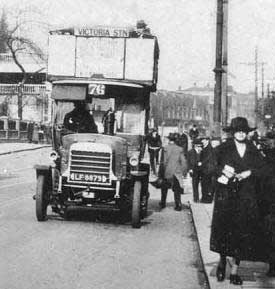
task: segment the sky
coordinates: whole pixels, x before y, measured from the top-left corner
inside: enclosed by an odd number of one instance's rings
[[[180,87],[184,89],[193,86],[196,82],[197,86],[214,85],[214,81],[216,22],[216,10],[217,0],[87,0],[0,0],[0,7],[5,7],[10,11],[20,8],[26,8],[35,14],[35,6],[43,13],[38,17],[41,21],[49,23],[49,27],[59,27],[96,25],[133,26],[137,20],[143,19],[158,38],[160,48],[159,75],[158,89],[176,90]],[[262,84],[262,67],[260,63],[264,62],[264,77],[265,91],[269,82],[271,89],[275,89],[275,0],[229,0],[228,41],[228,57],[229,83],[236,91],[243,92],[253,91],[255,86],[255,48],[258,48],[258,76],[260,89]],[[32,34],[38,42],[46,43],[47,33],[39,27]]]

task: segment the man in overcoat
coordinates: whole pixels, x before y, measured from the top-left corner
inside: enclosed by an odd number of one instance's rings
[[[234,263],[231,270],[230,279],[230,283],[237,285],[242,285],[242,280],[237,271],[241,260],[261,261],[266,257],[262,247],[260,245],[259,239],[261,232],[256,187],[257,178],[264,174],[267,169],[266,164],[262,155],[251,142],[247,140],[248,131],[254,130],[249,127],[247,120],[242,117],[237,117],[231,120],[231,125],[223,130],[231,133],[233,137],[220,145],[217,149],[217,167],[216,171],[217,177],[211,232],[210,245],[211,250],[220,254],[220,260],[216,273],[218,281],[223,281],[225,277],[226,256],[233,256]]]
[[[194,202],[199,202],[199,184],[201,180],[201,164],[202,166],[201,157],[202,145],[201,140],[197,139],[195,139],[192,144],[193,148],[192,149],[188,151],[187,157],[188,165],[188,169],[189,173],[192,178],[193,199]]]
[[[210,139],[208,136],[204,136],[201,141],[203,146],[201,154],[201,182],[202,196],[200,202],[205,203],[211,203],[212,201],[213,196],[214,192],[214,178],[216,166],[216,160],[215,156],[214,149],[211,144]]]
[[[181,194],[183,190],[182,186],[183,176],[185,176],[187,172],[187,162],[182,148],[175,144],[176,134],[170,133],[168,137],[169,141],[168,145],[163,148],[162,152],[160,165],[159,172],[159,177],[163,178],[163,183],[161,187],[161,195],[160,208],[165,208],[168,189],[170,188],[174,191],[175,210],[181,211],[182,207],[181,198]]]
[[[195,126],[195,123],[189,131],[189,136],[193,142],[194,138],[195,139],[199,136],[199,132],[196,125]]]

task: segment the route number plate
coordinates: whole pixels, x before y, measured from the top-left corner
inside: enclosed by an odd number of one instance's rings
[[[101,84],[89,84],[89,88],[88,91],[90,92],[87,92],[91,95],[105,95],[105,85]]]

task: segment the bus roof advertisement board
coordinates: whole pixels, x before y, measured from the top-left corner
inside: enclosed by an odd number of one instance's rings
[[[116,78],[121,79],[123,78],[124,54],[124,39],[118,38],[88,38],[81,37],[77,38],[76,47],[77,54],[76,63],[76,77],[90,77],[94,75],[102,75],[106,78]]]
[[[126,59],[125,68],[125,79],[133,79],[141,81],[146,81],[154,79],[153,78],[154,64],[154,46],[155,44],[153,39],[131,38],[133,39],[127,39]]]
[[[54,34],[49,36],[48,76],[77,77],[75,78],[84,77],[89,78],[99,76],[100,78],[136,81],[150,86],[156,84],[156,73],[157,66],[156,49],[158,49],[156,38],[147,38],[99,37],[84,37],[68,34]]]
[[[51,35],[49,39],[48,65],[48,74],[54,75],[69,76],[73,76],[75,73],[75,36],[66,35],[66,38],[59,35]]]

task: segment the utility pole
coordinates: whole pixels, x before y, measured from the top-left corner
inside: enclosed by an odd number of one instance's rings
[[[258,49],[256,45],[255,52],[255,127],[257,127],[258,121]]]
[[[262,70],[262,98],[264,98],[264,89],[265,91],[264,84],[264,68],[265,62],[261,62]]]
[[[221,102],[222,108],[222,126],[227,126],[228,120],[228,0],[223,0],[223,43],[222,64],[223,71],[222,78],[222,98]]]
[[[214,130],[216,135],[220,136],[221,130],[221,107],[222,85],[222,77],[223,71],[222,64],[223,42],[223,0],[217,0],[217,11],[216,34],[216,59],[214,71],[215,73],[215,80],[214,103],[214,112],[213,116],[214,124]]]
[[[255,126],[257,126],[258,122],[258,49],[256,45],[255,52],[255,61],[253,62],[242,62],[239,64],[251,65],[255,66],[255,90],[254,94],[255,108]],[[262,63],[266,64],[263,62],[262,62]]]
[[[270,85],[268,82],[267,87],[267,98],[270,98]]]

